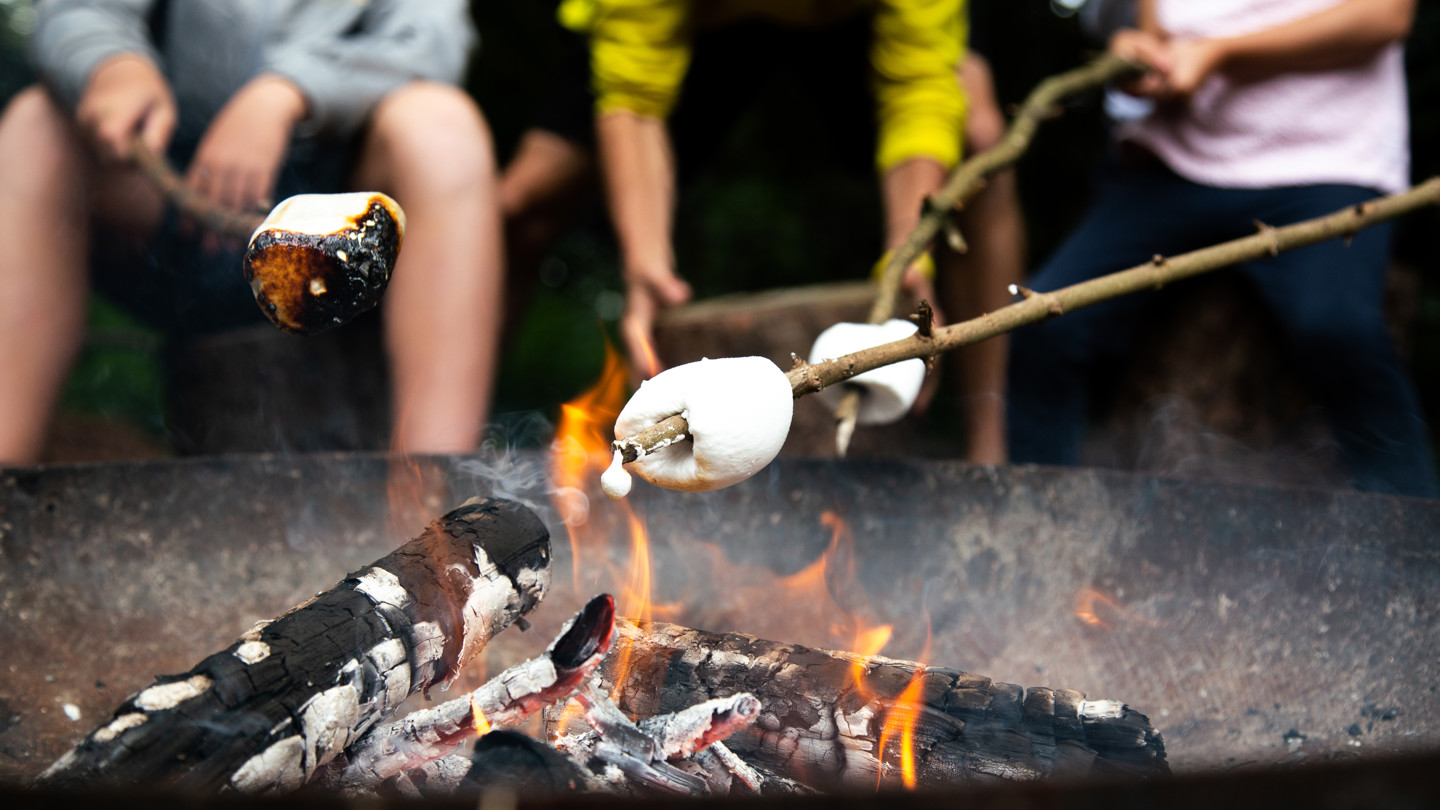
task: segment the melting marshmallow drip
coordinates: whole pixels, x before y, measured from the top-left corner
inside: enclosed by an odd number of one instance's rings
[[[632,478],[625,469],[623,461],[623,452],[616,448],[611,464],[601,476],[601,483],[604,493],[614,501],[623,498],[630,492],[632,485]]]

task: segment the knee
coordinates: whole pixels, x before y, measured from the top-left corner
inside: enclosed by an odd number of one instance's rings
[[[460,87],[418,80],[393,91],[377,107],[371,118],[367,140],[370,147],[379,150],[396,173],[415,179],[443,180],[449,185],[492,182],[495,174],[495,163],[490,129],[477,105]]]
[[[0,176],[13,183],[31,178],[47,183],[54,183],[58,173],[75,172],[81,161],[67,115],[53,98],[40,86],[34,85],[16,94],[6,106],[0,121],[0,159],[5,167]]]

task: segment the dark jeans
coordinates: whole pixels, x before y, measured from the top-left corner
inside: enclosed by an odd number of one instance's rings
[[[1292,362],[1329,418],[1354,485],[1361,489],[1429,497],[1440,495],[1428,431],[1415,393],[1390,338],[1382,310],[1382,296],[1392,228],[1384,224],[1359,232],[1348,246],[1340,238],[1235,267],[1253,285],[1284,336]],[[1194,184],[1154,165],[1123,169],[1105,184],[1089,215],[1030,282],[1036,291],[1050,291],[1142,263],[1156,254],[1171,255],[1254,233],[1256,221],[1279,226],[1329,213],[1377,196],[1373,190],[1339,184],[1265,189],[1221,189]],[[1016,462],[1070,464],[1077,462],[1096,373],[1114,367],[1128,356],[1138,318],[1152,295],[1136,294],[1104,302],[1014,332],[1010,359],[1009,436],[1011,457]]]

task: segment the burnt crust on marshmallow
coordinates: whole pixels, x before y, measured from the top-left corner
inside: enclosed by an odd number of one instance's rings
[[[386,195],[374,192],[359,192],[347,194],[298,195],[279,203],[252,236],[244,257],[243,270],[261,309],[281,330],[300,335],[313,334],[344,323],[376,306],[385,291],[404,236],[405,216],[397,203]]]

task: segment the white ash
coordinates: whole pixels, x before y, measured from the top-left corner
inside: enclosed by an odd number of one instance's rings
[[[230,779],[231,785],[242,793],[286,793],[299,788],[305,782],[306,774],[303,764],[305,749],[304,741],[298,736],[291,736],[271,745],[263,752],[246,761]]]
[[[398,639],[391,638],[373,648],[367,653],[367,657],[379,673],[383,684],[383,695],[387,706],[398,706],[409,696],[411,689],[411,674],[407,652],[403,643]]]
[[[1107,699],[1087,700],[1081,701],[1077,710],[1078,716],[1083,719],[1118,719],[1123,715],[1124,705],[1121,701]]]
[[[415,653],[413,679],[422,682],[429,682],[438,668],[436,664],[443,657],[446,638],[444,631],[434,622],[416,622],[411,629],[411,645]]]
[[[357,581],[355,589],[367,596],[378,605],[389,605],[402,609],[410,604],[410,594],[401,584],[395,574],[382,568],[372,567],[363,574]]]
[[[107,725],[95,732],[94,737],[97,741],[108,742],[124,731],[140,726],[148,720],[148,715],[136,711],[119,716]]]
[[[319,693],[306,702],[300,710],[305,746],[304,768],[307,776],[346,748],[361,729],[356,728],[361,722],[360,690],[356,684],[363,676],[358,665],[352,661],[344,671],[348,681]]]
[[[243,641],[232,653],[235,657],[248,665],[252,665],[269,657],[271,651],[269,645],[261,641]]]
[[[214,681],[203,675],[195,675],[187,680],[151,686],[143,691],[135,698],[134,703],[138,708],[148,712],[159,711],[173,708],[182,702],[198,696],[212,687]]]

